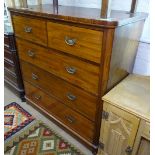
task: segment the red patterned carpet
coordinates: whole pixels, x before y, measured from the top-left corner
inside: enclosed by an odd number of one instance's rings
[[[5,107],[5,140],[6,138],[5,142],[5,155],[83,155],[77,148],[65,140],[49,127],[45,124],[42,121],[38,120],[33,121],[34,117],[16,103],[12,103]],[[29,122],[33,122],[27,127],[25,127]],[[17,133],[13,136],[10,136],[14,134],[15,133]],[[20,130],[22,130],[20,132],[16,132]]]
[[[12,136],[25,127],[31,123],[35,118],[29,113],[25,110],[18,104],[14,102],[4,107],[4,133],[5,131],[4,136],[4,140],[5,140]]]

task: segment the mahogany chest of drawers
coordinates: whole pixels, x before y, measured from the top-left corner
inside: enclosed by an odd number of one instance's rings
[[[4,77],[5,85],[11,89],[14,93],[20,97],[22,101],[26,101],[25,100],[24,94],[25,95],[23,83],[20,68],[19,63],[19,59],[17,53],[15,42],[15,38],[13,33],[11,32],[5,32],[4,35]]]
[[[11,15],[16,38],[16,43],[18,50],[26,94],[27,103],[29,103],[45,114],[80,141],[93,151],[96,151],[98,147],[102,110],[102,104],[101,97],[116,84],[128,75],[128,73],[132,71],[133,66],[139,39],[141,34],[146,16],[145,14],[128,14],[124,12],[114,11],[110,19],[105,19],[100,16],[100,9],[94,9],[82,8],[76,7],[60,6],[56,9],[50,5],[43,5],[41,6],[30,6],[27,8],[9,8]]]

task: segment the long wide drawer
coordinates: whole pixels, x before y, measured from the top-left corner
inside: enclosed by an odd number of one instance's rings
[[[10,45],[9,36],[5,35],[4,35],[4,47],[9,49],[9,43]]]
[[[72,54],[79,57],[98,63],[100,63],[101,52],[102,48],[102,42],[103,32],[94,30],[87,29],[85,28],[81,28],[73,26],[65,25],[51,22],[47,22],[48,41],[48,46],[55,49],[60,50],[67,53]]]
[[[7,61],[8,60],[4,60],[4,68],[10,72],[12,73],[10,74],[16,75],[14,63],[13,65],[12,63]]]
[[[47,39],[46,26],[46,22],[41,20],[29,18],[24,17],[20,16],[14,16],[16,15],[12,16],[14,26],[15,34],[15,35],[27,40],[29,40],[33,42],[38,43],[42,45],[47,45]]]
[[[96,111],[97,107],[97,97],[90,94],[72,85],[65,81],[60,79],[53,75],[41,69],[23,61],[21,61],[21,65],[22,69],[23,77],[24,80],[29,82],[36,86],[37,86],[43,89],[48,93],[55,96],[65,104],[77,111],[88,118],[93,121],[95,120]]]
[[[66,80],[71,83],[76,85],[91,93],[96,94],[98,93],[99,72],[99,66],[93,65],[75,58],[70,57],[60,53],[53,50],[52,49],[48,51],[47,49],[25,41],[20,39],[16,39],[19,55],[20,59],[21,59],[28,62],[33,64],[49,72]]]
[[[13,57],[13,53],[7,49],[5,47],[4,49],[4,58],[8,60],[7,61],[11,62],[12,64],[14,60]]]
[[[51,97],[50,97],[45,93],[39,89],[33,86],[27,82],[24,82],[26,94],[26,97],[31,100],[38,106],[39,106],[45,110],[49,113],[53,115],[54,117],[62,122],[77,133],[81,136],[88,140],[88,141],[92,142],[94,130],[94,123],[88,120],[84,117],[72,110],[63,104],[58,102],[58,101]]]
[[[5,79],[15,86],[18,86],[17,79],[16,75],[15,75],[10,72],[8,71],[10,70],[4,69],[4,79]]]

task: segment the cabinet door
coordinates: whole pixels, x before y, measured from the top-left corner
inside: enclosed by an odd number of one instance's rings
[[[142,138],[140,144],[139,151],[138,149],[138,154],[136,155],[150,155],[150,141]]]
[[[138,131],[136,137],[134,144],[134,147],[132,155],[150,155],[149,151],[150,153],[150,123],[142,119],[141,119]]]
[[[109,115],[107,119],[104,119],[102,120],[101,133],[100,141],[104,144],[104,154],[107,155],[128,155],[132,153],[132,149],[134,141],[137,131],[140,119],[120,109],[106,103],[104,103],[104,111],[108,112]]]

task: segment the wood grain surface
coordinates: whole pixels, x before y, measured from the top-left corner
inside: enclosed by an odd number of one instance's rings
[[[47,38],[46,29],[46,25],[45,21],[40,20],[36,19],[28,18],[20,16],[13,16],[12,18],[14,26],[15,35],[30,41],[41,44],[41,45],[45,45],[46,47],[47,43]],[[27,28],[27,33],[26,31]],[[41,36],[40,34],[41,32]],[[31,32],[28,32],[29,31]]]
[[[13,14],[13,12],[16,13],[16,12],[21,14],[30,15],[38,17],[42,17],[48,19],[56,21],[68,22],[73,23],[77,23],[82,25],[86,25],[100,27],[106,27],[113,28],[135,22],[136,21],[145,19],[147,16],[147,14],[145,13],[137,13],[133,14],[125,11],[117,11],[113,10],[108,18],[101,15],[101,9],[93,8],[89,8],[70,6],[65,6],[59,5],[58,8],[54,8],[53,5],[46,4],[44,5],[38,5],[30,6],[30,4],[27,8],[23,9],[22,7],[17,6],[8,8]]]
[[[23,61],[22,60],[21,65],[22,71],[24,80],[29,82],[34,85],[39,87],[49,94],[50,94],[56,97],[62,102],[75,110],[81,113],[81,114],[94,121],[95,119],[97,104],[97,97],[94,96],[70,84],[43,70],[30,64]],[[68,98],[68,94],[70,94],[76,96],[76,98],[75,100],[71,100]],[[34,79],[32,76],[33,73],[35,77],[36,76],[37,79]]]
[[[61,121],[72,129],[79,134],[84,137],[89,141],[92,142],[94,131],[94,124],[90,121],[84,117],[80,115],[66,106],[55,99],[49,96],[45,93],[39,89],[26,82],[24,82],[25,87],[26,91],[26,96],[36,104],[40,106]]]
[[[43,69],[67,81],[77,86],[78,86],[87,91],[97,95],[98,93],[99,70],[99,66],[91,64],[69,56],[59,53],[52,49],[47,49],[23,40],[17,38],[16,41],[20,59],[26,61]]]
[[[73,26],[65,25],[51,22],[47,22],[48,40],[48,46],[55,49],[60,50],[67,53],[72,54],[76,56],[81,57],[85,59],[93,61],[97,63],[100,63],[101,51],[102,42],[103,36],[103,32],[87,29],[75,27]],[[71,40],[75,39],[75,44],[73,45],[68,45],[65,40],[66,40],[66,37]]]

